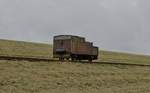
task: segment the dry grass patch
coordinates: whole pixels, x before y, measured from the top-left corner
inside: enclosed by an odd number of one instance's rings
[[[70,63],[66,63],[49,62],[51,63],[45,62],[30,62],[24,61],[20,62],[16,61],[0,61],[0,93],[61,93],[113,93],[149,93],[150,91],[149,86],[150,88],[150,69],[149,67],[127,66],[117,66],[96,64],[92,64]]]

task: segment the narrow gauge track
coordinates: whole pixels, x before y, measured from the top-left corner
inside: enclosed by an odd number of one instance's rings
[[[13,60],[17,61],[15,60],[20,61],[24,61],[22,60],[29,61],[33,61],[31,62],[36,61],[53,62],[61,62],[61,61],[53,59],[45,58],[30,57],[26,57],[16,56],[0,56],[0,60]],[[83,61],[78,62],[80,61],[76,61],[74,62],[85,64],[99,64],[112,65],[116,65],[131,66],[137,66],[146,67],[150,67],[150,65],[140,64],[127,63],[115,62],[103,62],[97,61],[93,62]],[[72,61],[67,61],[70,62]]]
[[[0,56],[0,60],[16,60],[21,61],[19,60],[23,61],[21,60],[32,61],[47,61],[45,62],[53,61],[57,61],[52,59],[47,58],[43,58],[33,57],[28,57],[14,56]]]

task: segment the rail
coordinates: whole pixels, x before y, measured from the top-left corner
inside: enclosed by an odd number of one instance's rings
[[[33,57],[29,57],[15,56],[0,56],[0,60],[20,60],[33,61],[37,61],[52,62],[59,62],[59,60],[47,58],[43,58]],[[116,65],[131,66],[145,66],[150,67],[150,65],[146,64],[140,64],[128,63],[114,62],[103,62],[97,61],[93,62],[83,61],[78,62],[80,61],[74,61],[75,62],[85,64],[99,64],[112,65]],[[72,62],[73,61],[68,61],[68,62]]]

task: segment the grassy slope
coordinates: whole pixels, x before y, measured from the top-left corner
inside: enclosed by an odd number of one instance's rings
[[[92,64],[70,63],[44,62],[46,63],[40,62],[30,62],[24,61],[20,62],[14,61],[2,61],[1,59],[0,64],[0,93],[149,93],[150,91],[150,67],[122,66],[102,65]]]
[[[113,62],[127,63],[140,64],[146,64],[150,65],[150,56],[142,55],[131,54],[125,53],[114,52],[106,51],[102,51],[101,50],[99,59],[100,61]]]
[[[29,57],[27,56],[31,57],[30,56],[40,57],[44,57],[48,58],[46,57],[50,58],[52,56],[51,52],[52,54],[51,50],[52,52],[52,47],[50,45],[37,43],[30,43],[18,41],[17,42],[15,41],[4,40],[0,40],[0,55],[4,55],[15,56],[24,56]]]
[[[92,64],[70,63],[65,63],[41,62],[13,61],[9,61],[1,60],[0,63],[0,93],[149,93],[150,91],[149,87],[150,87],[150,67],[124,66],[117,66],[97,64]],[[52,52],[48,51],[52,51],[52,47],[50,45],[20,42],[0,40],[0,55],[12,55],[27,56],[50,57],[52,56]],[[99,60],[104,61],[122,62],[146,64],[150,64],[149,62],[150,58],[147,56],[143,56],[127,54],[111,52],[103,51],[101,51],[100,54],[101,55]]]

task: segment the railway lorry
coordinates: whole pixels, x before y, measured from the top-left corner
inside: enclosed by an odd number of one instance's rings
[[[94,60],[98,59],[99,50],[98,47],[92,45],[94,44],[91,42],[86,41],[84,37],[77,36],[71,35],[56,35],[58,36],[54,36],[54,38],[53,43],[54,41],[53,50],[53,57],[55,58],[59,58],[59,60],[66,60],[64,59],[69,60],[69,59],[73,60],[87,60],[92,62],[92,60]]]

